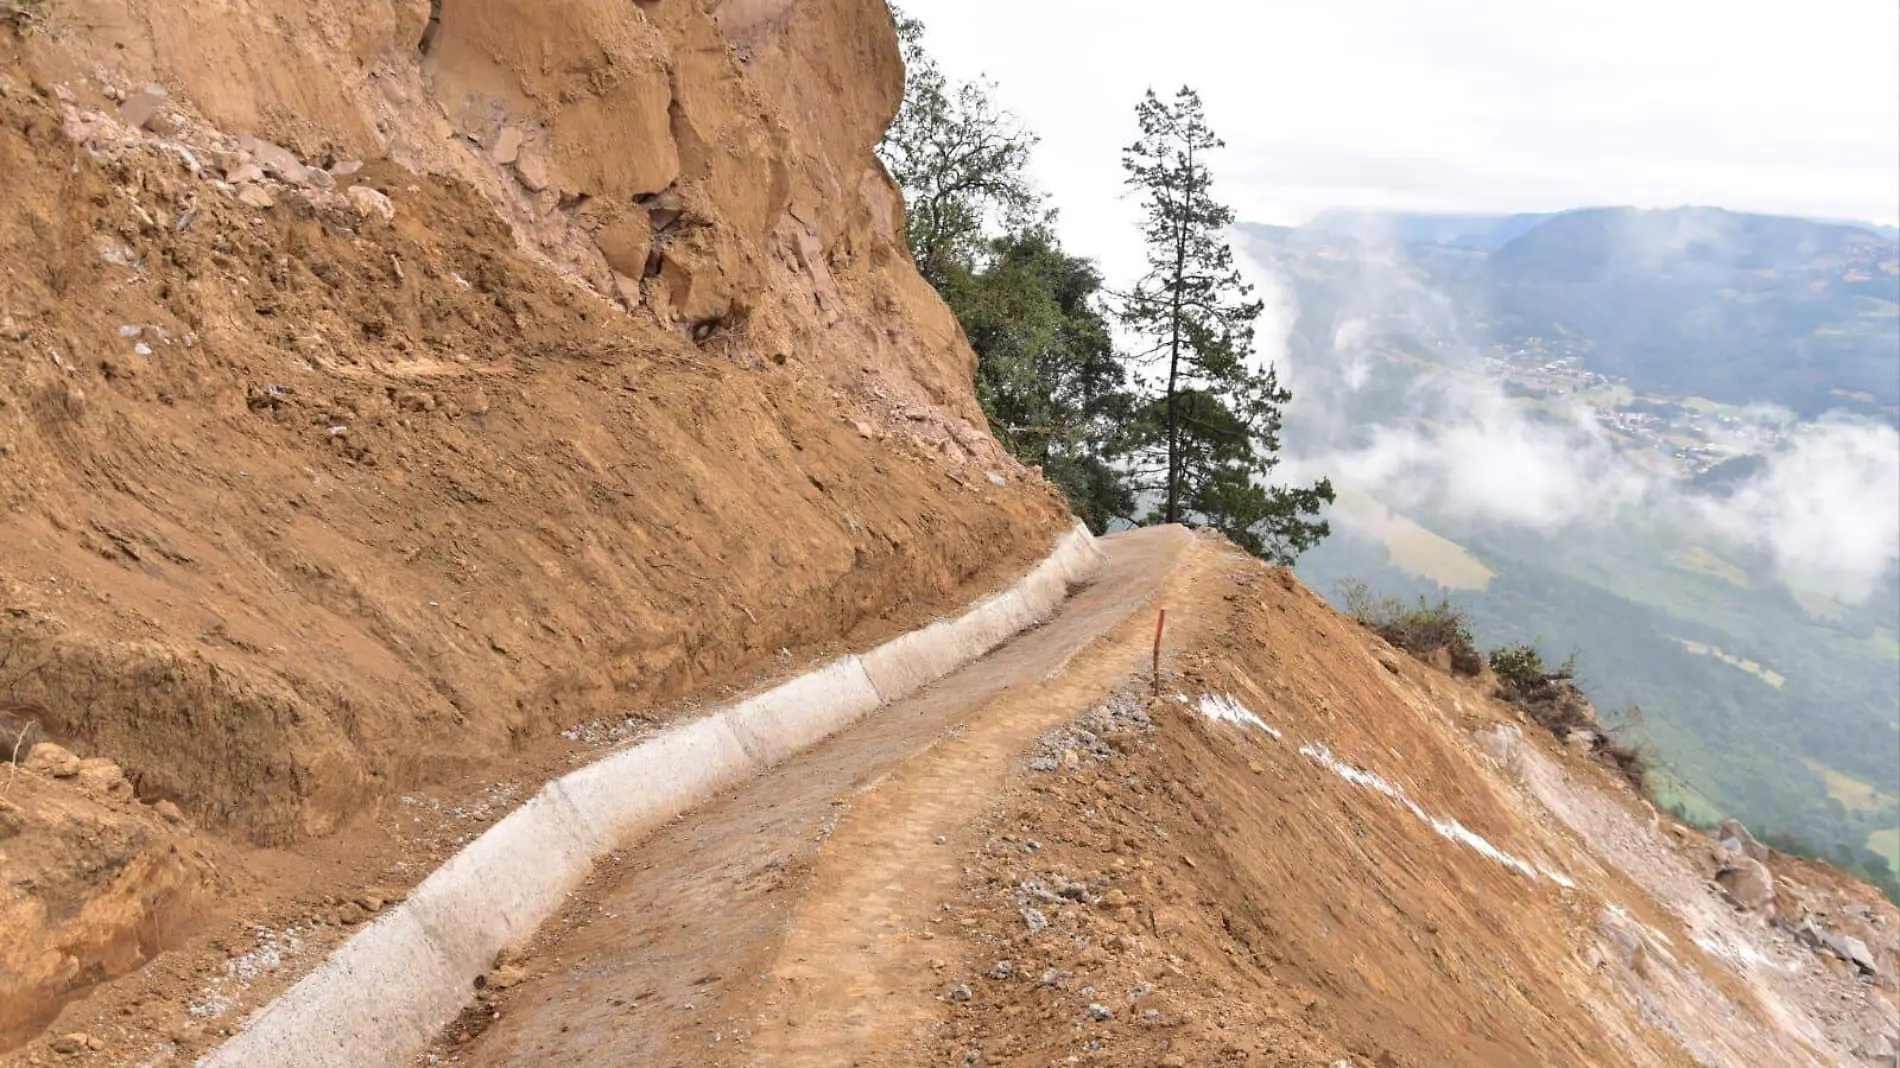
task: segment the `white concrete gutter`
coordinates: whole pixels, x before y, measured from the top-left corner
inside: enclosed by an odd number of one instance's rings
[[[732,783],[749,778],[861,718],[984,655],[1027,627],[1046,619],[1102,556],[1081,524],[1060,538],[1052,555],[1008,589],[979,602],[957,618],[939,621],[859,656],[852,655],[564,776],[470,843],[416,887],[406,900],[345,942],[318,968],[246,1021],[239,1033],[198,1061],[199,1068],[361,1068],[408,1065],[472,998],[475,979],[491,968],[500,950],[522,946],[587,876],[598,857],[629,844]]]

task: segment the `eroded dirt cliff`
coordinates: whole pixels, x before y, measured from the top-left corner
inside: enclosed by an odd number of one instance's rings
[[[233,849],[311,842],[378,818],[401,793],[530,767],[554,732],[742,684],[954,604],[1041,552],[1064,517],[1058,497],[990,440],[970,388],[971,352],[902,249],[901,200],[870,152],[900,97],[902,75],[888,12],[878,0],[298,2],[55,0],[10,9],[0,26],[0,708],[82,757],[116,761],[133,787],[127,797],[88,799],[50,776],[9,798],[22,814],[1,846],[9,916],[55,916],[47,879],[12,877],[47,857],[128,872],[150,849],[52,849],[53,807],[113,804],[140,827],[160,800]],[[94,982],[149,959],[157,907],[103,913],[95,929],[47,936],[45,966],[7,968],[5,1043]],[[216,879],[189,865],[172,881],[211,898]]]

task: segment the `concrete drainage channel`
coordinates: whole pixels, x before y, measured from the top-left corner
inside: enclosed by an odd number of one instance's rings
[[[564,776],[477,838],[416,887],[407,900],[346,942],[322,965],[247,1021],[241,1032],[197,1062],[200,1068],[352,1068],[407,1064],[459,1011],[500,950],[524,944],[589,874],[597,858],[646,834],[730,784],[752,776],[829,736],[886,703],[893,702],[979,658],[1051,613],[1102,558],[1087,530],[1079,524],[1059,539],[1053,553],[1014,586],[975,604],[959,617],[934,623],[863,654],[850,656]]]

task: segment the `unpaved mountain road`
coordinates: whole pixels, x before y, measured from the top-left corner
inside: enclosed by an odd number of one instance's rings
[[[1041,733],[1085,711],[1146,668],[1156,597],[1189,581],[1199,565],[1191,533],[1169,526],[1103,539],[1106,562],[1054,619],[968,667],[701,808],[647,841],[610,859],[530,948],[520,966],[530,978],[470,1010],[422,1060],[429,1064],[654,1066],[903,1064],[931,1007],[930,959],[941,903],[951,897],[977,816],[1003,787],[1013,759]],[[1176,618],[1171,634],[1192,624]]]

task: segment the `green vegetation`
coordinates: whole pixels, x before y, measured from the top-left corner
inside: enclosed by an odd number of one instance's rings
[[[1890,870],[1900,871],[1900,828],[1887,828],[1887,829],[1871,832],[1868,839],[1868,850],[1887,859]]]
[[[1376,597],[1364,583],[1346,578],[1339,583],[1338,594],[1347,613],[1393,645],[1427,661],[1443,650],[1446,666],[1455,673],[1470,676],[1481,674],[1483,661],[1473,641],[1466,615],[1445,597],[1433,604],[1421,595],[1415,606],[1408,606],[1396,597]]]
[[[1148,521],[1199,523],[1215,527],[1259,557],[1287,564],[1330,532],[1318,513],[1335,495],[1326,480],[1305,488],[1270,488],[1263,482],[1277,463],[1282,409],[1290,399],[1270,368],[1253,364],[1254,323],[1263,309],[1239,274],[1226,234],[1234,214],[1213,198],[1209,156],[1224,145],[1206,124],[1202,101],[1192,89],[1182,88],[1169,103],[1150,91],[1136,109],[1141,136],[1124,154],[1127,187],[1141,198],[1149,269],[1122,303],[1121,324],[1150,347],[1132,356],[1137,365],[1156,368],[1158,393],[1150,391],[1132,437],[1136,484],[1160,499]]]
[[[1582,690],[1575,683],[1577,657],[1575,653],[1558,668],[1550,668],[1534,643],[1522,643],[1493,650],[1488,660],[1499,682],[1500,696],[1567,743],[1581,737],[1593,757],[1621,775],[1638,793],[1649,793],[1653,760],[1641,746],[1620,742],[1621,736],[1642,723],[1644,716],[1639,706],[1626,708],[1616,723],[1606,723],[1600,718]]]
[[[896,15],[907,66],[906,96],[878,152],[907,198],[907,242],[919,270],[954,312],[978,358],[975,387],[997,440],[1061,489],[1075,513],[1099,533],[1114,523],[1187,522],[1213,526],[1256,555],[1286,565],[1329,532],[1317,513],[1333,496],[1328,482],[1288,490],[1263,484],[1277,462],[1282,407],[1291,399],[1272,374],[1252,364],[1253,324],[1261,309],[1238,274],[1224,235],[1233,214],[1212,199],[1208,154],[1221,144],[1206,126],[1198,96],[1185,88],[1170,105],[1150,93],[1137,109],[1143,137],[1124,157],[1131,187],[1141,192],[1151,268],[1129,293],[1113,296],[1093,263],[1063,251],[1054,233],[1054,215],[1025,174],[1036,137],[994,103],[988,83],[952,84],[926,52],[922,23]],[[1153,346],[1134,355],[1118,350],[1110,309],[1125,329]],[[1136,373],[1159,363],[1167,370],[1154,384]]]
[[[1655,803],[1692,825],[1705,829],[1714,828],[1727,818],[1727,814],[1715,806],[1692,787],[1680,780],[1660,763],[1650,780],[1650,794]]]
[[[951,85],[924,47],[922,23],[898,13],[897,24],[907,66],[906,97],[878,152],[907,197],[907,239],[918,269],[951,307],[977,356],[976,391],[996,438],[1025,464],[1040,466],[1046,478],[1061,489],[1074,512],[1098,533],[1136,509],[1132,487],[1116,462],[1135,406],[1103,307],[1103,280],[1092,263],[1064,252],[1052,231],[1052,217],[1025,172],[1036,138],[994,103],[987,84]]]
[[[1041,466],[1047,479],[1062,489],[1074,512],[1096,532],[1136,509],[1132,487],[1113,462],[1135,406],[1098,299],[1103,280],[1090,262],[1064,253],[1048,230],[1039,228],[998,238],[987,245],[988,262],[981,270],[952,266],[941,291],[959,319],[978,358],[976,390],[998,440],[1025,463]]]
[[[1040,219],[1042,199],[1024,173],[1037,138],[993,103],[989,85],[976,82],[953,87],[923,45],[924,24],[893,9],[906,67],[906,95],[879,148],[880,157],[906,196],[908,243],[919,272],[941,291],[956,273],[982,263],[996,228],[1016,232]]]

